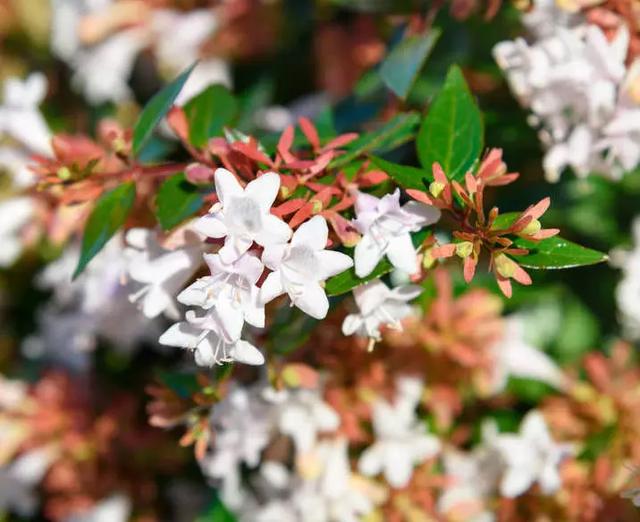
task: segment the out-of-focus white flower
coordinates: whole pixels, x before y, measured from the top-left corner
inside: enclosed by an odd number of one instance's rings
[[[616,250],[611,253],[611,263],[622,270],[622,277],[616,289],[616,298],[618,310],[625,337],[634,340],[640,339],[640,218],[636,216],[632,225],[633,249],[629,251]]]
[[[216,318],[221,330],[231,342],[239,339],[245,321],[256,327],[264,327],[265,321],[264,307],[259,300],[259,291],[256,284],[263,271],[264,267],[261,261],[251,253],[245,253],[230,264],[225,264],[219,254],[205,254],[204,258],[211,271],[212,275],[201,278],[179,294],[178,299],[181,303],[191,306],[198,306],[206,310],[210,310],[209,315]]]
[[[355,196],[355,209],[357,217],[353,222],[362,237],[356,246],[354,256],[356,274],[360,277],[364,277],[370,274],[382,258],[386,255],[391,263],[396,267],[412,274],[418,271],[417,254],[412,242],[410,233],[437,222],[440,217],[440,210],[414,201],[411,201],[400,207],[400,192],[397,188],[393,194],[388,194],[380,198],[358,191]]]
[[[199,237],[195,236],[193,243],[174,250],[167,250],[161,247],[157,240],[157,232],[148,229],[136,228],[128,231],[126,237],[128,246],[123,253],[128,259],[127,272],[131,280],[141,286],[128,296],[131,302],[136,302],[146,317],[151,318],[157,317],[164,312],[170,317],[176,319],[180,316],[175,301],[175,297],[179,291],[200,266],[202,258],[202,243]]]
[[[33,73],[24,80],[13,77],[6,80],[4,84],[2,105],[0,105],[0,134],[6,134],[10,136],[30,151],[44,155],[51,155],[51,133],[45,120],[38,108],[46,96],[47,90],[47,82],[45,76],[41,73]]]
[[[319,319],[326,317],[329,307],[329,303],[321,282],[353,266],[353,262],[350,257],[340,252],[325,250],[328,239],[328,229],[326,221],[322,216],[315,216],[308,221],[302,224],[294,233],[290,243],[285,245],[280,244],[266,247],[263,254],[263,260],[268,268],[272,270],[262,285],[260,295],[262,302],[266,303],[284,293],[288,294],[293,304],[312,317]]]
[[[510,498],[516,497],[527,491],[534,483],[538,483],[543,494],[548,495],[553,493],[561,487],[561,478],[558,471],[558,467],[565,458],[573,453],[573,446],[569,444],[557,443],[552,439],[545,421],[541,413],[535,410],[528,413],[523,420],[518,434],[499,434],[493,443],[493,447],[498,451],[504,463],[505,467],[500,484],[500,493],[504,496]]]
[[[544,382],[558,389],[562,389],[565,381],[564,375],[552,359],[542,351],[528,344],[524,338],[524,324],[522,318],[515,316],[509,316],[505,322],[505,330],[499,343],[492,347],[495,359],[492,388],[494,393],[498,393],[504,390],[509,376],[532,379]]]
[[[395,488],[400,488],[406,486],[411,478],[414,466],[436,455],[440,449],[440,441],[434,436],[427,433],[425,424],[418,419],[415,414],[416,400],[413,393],[408,396],[399,393],[396,401],[393,405],[379,398],[373,405],[373,427],[375,435],[375,442],[362,453],[358,462],[358,468],[361,473],[367,476],[374,476],[379,473],[383,473],[388,483]]]
[[[443,490],[438,500],[437,506],[438,512],[444,515],[447,520],[469,520],[469,522],[491,522],[496,519],[493,514],[486,509],[486,500],[492,496],[496,491],[502,470],[502,463],[495,449],[492,445],[497,436],[497,427],[491,420],[482,424],[482,438],[480,444],[471,451],[466,453],[452,448],[443,449],[442,460],[444,468],[444,473],[451,482],[449,486]]]
[[[74,514],[67,518],[65,522],[128,522],[131,510],[131,500],[125,495],[120,493],[116,493],[96,503],[92,508],[85,512]]]
[[[258,349],[247,341],[240,339],[230,339],[223,331],[224,326],[220,324],[220,319],[211,312],[199,317],[191,310],[186,313],[186,321],[179,322],[174,324],[160,336],[159,343],[168,346],[182,347],[193,351],[196,363],[201,366],[210,366],[235,361],[251,365],[264,365],[264,357]]]
[[[144,33],[135,28],[120,32],[90,47],[79,50],[72,60],[72,66],[75,72],[72,77],[72,81],[75,88],[82,92],[91,104],[98,104],[110,101],[120,102],[131,98],[132,94],[128,82],[133,70],[138,53],[146,46],[146,39]]]
[[[251,468],[256,468],[260,461],[260,456],[270,439],[274,424],[273,407],[261,398],[261,386],[247,387],[233,385],[224,399],[213,408],[211,419],[211,428],[215,434],[211,451],[200,464],[205,475],[222,482],[221,496],[227,506],[234,509],[239,509],[246,498],[242,488],[240,476],[240,465],[245,464]]]
[[[624,25],[610,42],[598,26],[582,23],[574,16],[556,16],[557,9],[547,0],[536,2],[534,10],[525,19],[539,38],[529,45],[524,39],[501,42],[494,49],[494,56],[506,75],[511,88],[521,104],[532,111],[531,123],[540,129],[540,137],[547,150],[544,160],[544,167],[548,180],[556,182],[564,168],[569,167],[579,176],[597,173],[616,179],[640,163],[640,134],[638,130],[637,117],[640,107],[638,97],[633,95],[639,66],[632,66],[628,71],[625,62],[629,40],[629,31]],[[535,19],[545,20],[555,18],[553,23],[539,23]]]
[[[219,202],[212,207],[209,214],[200,218],[196,225],[197,230],[208,237],[217,238],[225,238],[225,243],[219,254],[223,262],[230,264],[248,250],[254,241],[264,247],[286,243],[291,236],[291,230],[286,223],[270,213],[271,207],[276,198],[280,185],[279,175],[272,172],[264,174],[252,181],[243,189],[238,181],[230,171],[220,168],[215,171],[215,186]]]
[[[0,469],[0,511],[16,512],[19,516],[27,518],[32,516],[36,510],[38,503],[38,499],[35,489],[46,473],[52,462],[54,455],[52,448],[46,447],[32,450],[20,456],[16,460]]]
[[[32,200],[26,197],[17,197],[0,202],[0,267],[7,267],[12,265],[18,258],[22,252],[23,248],[23,244],[20,234],[21,229],[29,222],[34,212],[34,208]]]
[[[326,403],[322,399],[317,391],[304,389],[285,391],[285,397],[278,400],[278,427],[280,432],[291,437],[298,452],[307,452],[316,444],[318,433],[335,431],[339,426],[340,419],[336,412]]]
[[[359,310],[359,313],[347,315],[341,328],[345,336],[354,334],[367,337],[378,342],[381,338],[380,327],[385,326],[401,330],[401,320],[411,315],[414,309],[407,303],[414,299],[422,292],[422,288],[416,285],[406,285],[390,290],[381,280],[377,279],[353,289],[354,298]]]

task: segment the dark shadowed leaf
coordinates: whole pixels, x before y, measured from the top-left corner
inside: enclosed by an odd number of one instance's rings
[[[136,191],[134,182],[127,182],[101,196],[88,219],[83,238],[80,258],[73,277],[77,277],[91,260],[104,246],[115,233],[124,223],[135,200]]]
[[[195,63],[173,81],[167,85],[152,98],[143,110],[133,130],[133,142],[132,146],[133,154],[137,155],[155,128],[167,113],[184,85],[196,64]]]
[[[400,98],[405,99],[408,95],[427,58],[431,52],[441,33],[439,29],[432,29],[426,34],[409,36],[392,49],[381,65],[379,74],[386,86]]]
[[[195,214],[203,206],[203,198],[197,187],[187,181],[184,174],[180,173],[169,178],[162,184],[158,192],[156,202],[156,214],[161,225],[164,230],[168,230],[174,227],[187,218]]]

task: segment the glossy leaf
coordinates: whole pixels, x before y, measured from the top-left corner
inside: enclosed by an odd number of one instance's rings
[[[80,258],[73,277],[77,277],[84,269],[91,260],[104,246],[115,233],[124,223],[135,200],[136,191],[134,182],[127,182],[102,195],[97,202],[87,222],[82,242]]]
[[[408,36],[392,49],[381,65],[379,73],[385,85],[401,99],[406,99],[427,58],[431,52],[441,33],[439,29],[433,29],[425,34]]]
[[[419,122],[419,116],[415,113],[402,113],[397,115],[377,129],[361,136],[349,144],[348,151],[331,162],[329,168],[338,168],[346,165],[360,156],[369,153],[375,153],[380,154],[394,149],[412,139]]]
[[[385,256],[378,264],[371,274],[363,278],[359,278],[355,273],[355,268],[352,268],[327,280],[325,286],[326,295],[333,296],[343,294],[374,279],[381,277],[388,273],[394,268]],[[424,229],[412,235],[413,244],[416,248],[424,242],[424,241],[431,231]],[[353,251],[348,254],[353,256]]]
[[[517,256],[516,259],[520,265],[527,268],[536,269],[563,269],[595,264],[603,262],[608,259],[607,255],[598,251],[590,249],[556,236],[537,242],[517,238],[514,242],[517,247],[521,248],[525,248],[529,250],[529,254],[525,256]]]
[[[424,185],[423,178],[431,179],[431,173],[412,166],[406,166],[390,162],[378,157],[371,157],[371,160],[374,165],[389,175],[397,184],[406,189],[411,189],[424,190]]]
[[[238,112],[238,102],[224,85],[211,85],[187,103],[184,107],[185,113],[189,123],[189,139],[192,145],[199,147],[205,146],[210,138],[223,134],[223,127],[232,123]]]
[[[425,169],[431,169],[434,162],[439,162],[447,175],[453,179],[461,179],[481,154],[483,143],[483,124],[481,114],[459,68],[453,65],[449,70],[444,86],[435,99],[421,125],[416,144],[418,156]]]
[[[133,139],[132,150],[134,155],[137,155],[156,127],[167,113],[183,87],[196,64],[194,64],[174,80],[155,95],[144,108],[133,130]]]
[[[179,224],[187,218],[195,214],[202,206],[204,202],[202,196],[197,187],[187,181],[184,174],[180,173],[169,178],[163,183],[159,189],[156,200],[156,214],[160,224],[164,230],[168,230]]]

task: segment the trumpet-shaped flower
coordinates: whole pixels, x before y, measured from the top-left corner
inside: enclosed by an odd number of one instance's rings
[[[342,329],[345,336],[355,334],[368,337],[376,341],[381,339],[380,327],[385,326],[401,330],[401,320],[412,314],[412,307],[407,303],[421,294],[422,288],[416,285],[407,285],[398,287],[392,290],[378,279],[354,289],[353,293],[359,312],[355,314],[348,315],[343,322]]]
[[[270,213],[270,209],[277,196],[280,185],[280,177],[275,173],[267,173],[250,182],[244,189],[233,174],[226,169],[218,168],[215,173],[215,187],[219,201],[210,209],[210,213],[200,219],[197,223],[197,229],[206,236],[214,238],[225,238],[225,243],[219,254],[223,262],[232,263],[250,248],[254,241],[264,247],[286,243],[291,236],[291,230],[287,224]]]
[[[272,271],[262,285],[260,296],[264,304],[284,293],[288,294],[293,304],[312,317],[322,319],[327,315],[329,303],[321,283],[328,278],[350,268],[353,264],[352,258],[342,253],[324,249],[328,239],[328,227],[325,219],[320,216],[315,216],[300,226],[293,235],[291,242],[286,245],[278,245],[266,248],[263,255],[263,261]]]
[[[201,366],[206,366],[210,367],[216,364],[235,361],[251,365],[263,365],[264,357],[258,349],[248,342],[240,339],[230,339],[224,335],[224,329],[215,315],[209,313],[199,317],[192,311],[188,311],[186,315],[186,321],[176,323],[163,333],[159,340],[159,344],[186,348],[193,351],[196,363]]]
[[[191,306],[198,306],[208,310],[213,308],[210,314],[216,316],[226,336],[232,340],[238,340],[245,321],[256,327],[264,327],[265,322],[264,307],[259,300],[259,290],[255,285],[264,269],[263,265],[257,257],[247,252],[231,264],[225,264],[219,254],[205,254],[204,258],[210,269],[212,275],[201,278],[178,295],[178,299],[181,303]]]
[[[534,483],[538,483],[543,494],[552,494],[561,487],[561,478],[558,471],[558,467],[562,460],[572,453],[572,446],[568,444],[559,444],[552,440],[542,413],[534,410],[526,415],[522,423],[518,434],[502,434],[497,436],[493,444],[496,449],[500,454],[506,467],[500,483],[500,491],[503,496],[511,498],[519,496],[528,490]]]
[[[417,254],[412,242],[410,233],[437,222],[440,217],[440,210],[414,201],[409,202],[401,207],[399,199],[400,193],[398,188],[393,194],[388,194],[381,198],[360,192],[356,192],[355,207],[357,218],[353,223],[363,237],[355,247],[355,266],[356,274],[360,277],[364,277],[371,273],[380,260],[386,255],[391,263],[396,267],[410,274],[418,271]]]
[[[358,462],[359,471],[366,476],[374,476],[382,472],[391,486],[395,488],[401,488],[407,485],[411,478],[414,466],[436,455],[440,450],[440,441],[434,436],[427,433],[425,425],[418,420],[414,412],[416,404],[414,397],[406,398],[401,394],[393,405],[383,400],[378,400],[373,406],[373,426],[376,439],[373,445],[369,446],[362,454]]]
[[[175,319],[180,316],[175,301],[175,296],[193,274],[201,263],[202,243],[198,242],[175,250],[166,250],[159,245],[154,231],[140,228],[136,228],[129,231],[125,237],[129,246],[124,253],[129,259],[127,270],[128,274],[134,282],[139,284],[140,288],[129,296],[130,302],[137,302],[140,309],[147,318],[154,318],[164,312],[169,316]]]

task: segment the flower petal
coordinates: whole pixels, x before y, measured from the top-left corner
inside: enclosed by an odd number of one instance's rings
[[[193,226],[196,231],[208,237],[215,238],[221,238],[226,236],[228,232],[227,228],[223,220],[220,212],[204,215],[195,222]]]
[[[371,273],[382,258],[384,254],[384,250],[380,246],[373,238],[370,234],[365,234],[358,243],[355,248],[354,256],[356,276],[361,277],[365,277]]]
[[[292,232],[289,226],[284,221],[270,214],[263,218],[264,227],[259,236],[254,238],[258,244],[264,247],[285,243],[290,239]]]
[[[248,197],[257,202],[261,210],[266,213],[269,211],[277,196],[280,185],[280,179],[279,175],[273,172],[269,172],[262,175],[249,183],[246,187],[244,193],[246,197]]]
[[[386,252],[388,259],[395,267],[404,271],[412,275],[416,273],[419,269],[418,264],[418,258],[409,233],[405,233],[393,238],[390,242]]]
[[[301,225],[294,233],[291,242],[291,246],[299,246],[304,245],[314,250],[321,250],[326,247],[328,238],[328,227],[324,217],[317,215]]]
[[[321,274],[318,274],[318,279],[323,280],[343,272],[353,266],[354,262],[350,256],[340,252],[327,250],[316,253],[316,255],[321,267]]]
[[[260,300],[264,305],[284,293],[284,289],[282,283],[281,275],[279,271],[276,271],[269,274],[263,283],[260,292]]]
[[[307,314],[317,319],[322,319],[326,317],[329,307],[328,299],[323,288],[318,283],[310,282],[304,288],[301,294],[297,294],[294,296],[290,294],[293,303],[300,309]]]
[[[239,340],[233,345],[229,351],[229,355],[236,361],[242,363],[250,365],[262,365],[266,361],[263,355],[255,346],[244,340]]]
[[[186,322],[180,322],[174,324],[161,335],[158,342],[163,345],[190,348],[194,348],[198,339],[202,332],[202,330]]]
[[[216,193],[220,202],[224,205],[227,204],[232,197],[239,197],[243,195],[243,189],[237,179],[229,170],[222,168],[218,168],[215,172],[214,176]],[[220,237],[218,236],[210,236],[213,237]]]

